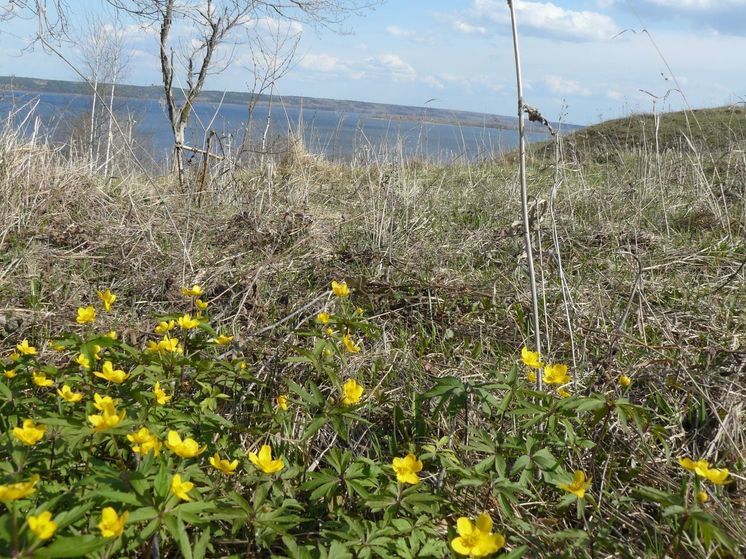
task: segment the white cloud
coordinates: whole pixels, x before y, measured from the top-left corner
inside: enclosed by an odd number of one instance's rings
[[[619,91],[614,89],[611,89],[606,92],[606,96],[610,99],[616,101],[620,101],[624,99],[624,95],[623,93]]]
[[[307,53],[298,64],[303,68],[309,70],[321,72],[333,72],[342,71],[347,69],[346,65],[338,58],[324,53],[317,54],[311,53]]]
[[[393,37],[402,38],[408,39],[418,43],[423,43],[427,42],[431,39],[424,36],[413,30],[407,29],[395,25],[391,25],[386,28],[387,33]]]
[[[649,0],[650,3],[665,7],[689,10],[710,10],[714,8],[721,10],[741,6],[746,6],[746,0]]]
[[[468,34],[487,35],[488,31],[486,27],[479,25],[473,25],[462,20],[458,19],[453,19],[455,20],[451,20],[451,26],[456,30],[463,33]]]
[[[426,84],[431,86],[437,89],[441,90],[445,88],[445,86],[441,80],[434,76],[426,76],[422,81]]]
[[[375,70],[384,71],[390,74],[396,80],[410,81],[416,79],[416,71],[412,66],[396,54],[387,53],[374,57],[368,58],[366,61],[371,69]]]
[[[619,28],[612,18],[602,13],[587,10],[579,11],[566,9],[549,2],[540,2],[520,1],[516,0],[515,5],[519,28],[536,35],[553,37],[571,41],[604,40],[610,39],[619,32]],[[503,26],[509,21],[509,13],[504,2],[497,0],[473,0],[473,12],[475,16],[484,20],[488,20]]]
[[[565,79],[559,76],[549,75],[544,78],[545,84],[549,87],[551,91],[565,95],[575,95],[588,96],[591,94],[590,90],[583,86],[577,81]]]

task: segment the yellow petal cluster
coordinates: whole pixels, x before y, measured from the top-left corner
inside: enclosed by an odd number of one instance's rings
[[[127,414],[125,410],[119,412],[116,407],[116,402],[107,396],[103,397],[95,393],[94,398],[94,405],[101,413],[88,416],[88,420],[93,427],[94,432],[101,432],[115,427],[120,424]]]
[[[183,349],[180,344],[178,338],[173,338],[166,335],[158,342],[150,341],[148,349],[150,352],[162,354],[169,353],[182,353]]]
[[[135,432],[127,435],[127,439],[132,443],[132,451],[138,454],[144,455],[151,451],[157,456],[159,455],[162,445],[161,441],[145,427],[142,428]]]
[[[288,405],[288,399],[286,395],[278,395],[276,399],[276,403],[278,408],[284,411],[287,411],[289,406]]]
[[[334,295],[338,297],[343,298],[350,296],[350,290],[346,282],[347,281],[338,282],[334,279],[331,283],[331,288]]]
[[[201,311],[206,310],[209,304],[201,299],[195,299],[194,303],[197,308]]]
[[[54,381],[48,378],[44,372],[32,371],[32,381],[34,385],[41,387],[49,387],[53,385]]]
[[[316,319],[320,324],[325,325],[329,323],[331,318],[331,315],[325,312],[321,312],[317,315]]]
[[[160,321],[156,327],[155,326],[154,332],[159,335],[163,335],[176,327],[176,323],[173,319],[169,321]]]
[[[182,287],[181,290],[182,295],[189,297],[200,297],[204,292],[201,286],[196,284],[190,288],[186,287]]]
[[[184,458],[192,458],[197,456],[206,450],[206,445],[201,447],[199,445],[194,439],[188,438],[182,439],[177,431],[171,430],[168,434],[166,442],[166,446],[174,453],[178,456]]]
[[[348,379],[343,386],[343,391],[341,400],[340,400],[343,405],[353,405],[358,403],[362,396],[364,388],[353,379]]]
[[[210,464],[216,469],[226,475],[232,475],[235,471],[238,465],[238,460],[229,461],[226,459],[221,459],[218,453],[215,453],[209,460]]]
[[[567,374],[568,370],[568,366],[563,364],[547,364],[544,368],[543,381],[547,384],[565,384],[571,381],[571,377]]]
[[[356,353],[360,352],[361,348],[359,345],[354,342],[349,334],[345,334],[343,337],[343,343],[348,352],[352,353]]]
[[[52,515],[50,511],[45,511],[36,516],[28,516],[28,525],[30,530],[41,540],[45,540],[51,538],[57,530],[58,526],[52,519]]]
[[[110,382],[117,384],[122,384],[130,376],[123,370],[119,369],[115,369],[111,361],[105,361],[100,371],[95,371],[93,374]]]
[[[16,345],[16,349],[20,354],[27,355],[37,355],[37,349],[33,346],[29,345],[28,339],[24,339],[22,342]]]
[[[631,384],[632,380],[629,376],[625,375],[621,375],[618,380],[620,386],[624,387],[625,388],[627,387]]]
[[[212,343],[214,343],[218,345],[226,345],[231,342],[234,338],[234,336],[220,335],[216,337],[209,340]]]
[[[116,300],[117,296],[112,293],[108,288],[104,291],[98,291],[97,294],[102,303],[105,312],[110,312],[113,304]]]
[[[153,393],[155,397],[157,404],[161,405],[165,405],[169,401],[170,401],[172,397],[171,395],[167,395],[165,391],[160,387],[160,382],[156,382],[153,389]]]
[[[485,557],[494,554],[505,545],[505,538],[500,534],[492,534],[493,524],[491,517],[486,513],[481,513],[474,524],[473,524],[469,518],[462,517],[457,520],[457,531],[459,535],[451,541],[451,547],[458,554],[471,557]]]
[[[392,462],[393,469],[396,474],[398,482],[404,484],[417,484],[420,480],[417,474],[422,470],[423,466],[422,462],[412,453],[408,453],[404,458],[395,457]]]
[[[263,445],[258,454],[251,452],[249,454],[249,459],[258,469],[267,474],[272,474],[281,471],[284,467],[284,463],[282,459],[272,459],[272,453],[270,445]]]
[[[723,484],[727,483],[729,475],[729,471],[726,467],[721,469],[715,468],[711,468],[709,463],[707,460],[703,460],[694,461],[689,458],[679,458],[678,461],[681,466],[686,469],[693,472],[698,476],[703,477],[714,484]]]
[[[118,515],[115,509],[111,507],[107,507],[102,510],[102,515],[101,520],[98,525],[99,530],[104,538],[114,538],[122,535],[128,515],[127,510],[120,515]]]
[[[200,321],[196,318],[192,318],[190,314],[187,313],[177,319],[177,323],[179,327],[186,330],[193,329],[200,325]]]
[[[531,368],[537,369],[543,367],[543,363],[541,361],[540,356],[538,352],[531,351],[526,347],[524,346],[521,351],[521,359],[524,364]]]
[[[175,474],[172,479],[171,484],[171,490],[175,496],[182,500],[187,501],[192,501],[191,497],[189,497],[188,492],[194,488],[194,483],[184,480],[182,480],[180,474]]]
[[[46,426],[42,424],[36,424],[33,419],[25,419],[23,422],[22,427],[15,427],[13,430],[13,436],[18,440],[29,446],[33,446],[42,439],[46,431]]]
[[[83,368],[85,369],[89,369],[91,365],[90,363],[90,359],[83,354],[81,353],[76,357],[75,362]]]
[[[79,307],[77,310],[76,323],[83,325],[94,321],[96,317],[96,312],[93,306],[89,306],[85,307]]]
[[[7,502],[27,497],[35,492],[35,486],[40,478],[38,474],[34,474],[28,481],[4,485],[0,485],[0,502]]]
[[[591,486],[591,479],[586,480],[585,472],[578,470],[574,472],[574,476],[572,482],[565,484],[559,484],[559,487],[564,490],[575,495],[579,499],[583,499],[585,495],[585,491]]]

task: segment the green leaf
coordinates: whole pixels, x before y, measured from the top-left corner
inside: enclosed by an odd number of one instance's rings
[[[33,557],[41,559],[64,558],[68,558],[83,557],[112,543],[110,539],[105,539],[99,536],[91,535],[83,535],[85,536],[58,537],[48,546],[35,552]]]

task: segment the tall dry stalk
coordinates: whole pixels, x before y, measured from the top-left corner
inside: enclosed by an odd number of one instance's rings
[[[534,342],[535,350],[541,355],[541,335],[539,313],[539,303],[531,241],[526,175],[526,146],[524,112],[526,106],[524,102],[516,16],[513,0],[507,0],[511,15],[511,20],[516,72],[518,105],[519,157],[519,174],[525,249],[527,259],[531,294],[534,331]],[[537,388],[542,389],[542,374],[537,374]]]

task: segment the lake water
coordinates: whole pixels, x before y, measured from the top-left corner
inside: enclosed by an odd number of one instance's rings
[[[472,161],[490,158],[515,148],[518,143],[517,131],[482,127],[425,123],[378,118],[361,113],[323,110],[286,109],[277,101],[271,109],[269,140],[286,137],[288,132],[302,130],[306,150],[333,160],[346,160],[364,153],[371,158],[382,157],[411,159],[416,158],[446,162],[462,159]],[[91,112],[91,97],[86,95],[22,92],[5,93],[0,98],[0,115],[7,116],[10,111],[22,107],[13,118],[14,125],[19,126],[34,106],[32,117],[38,117],[42,129],[52,141],[67,142],[78,127],[78,137],[86,138],[84,120]],[[116,98],[115,111],[122,128],[128,128],[128,123],[133,123],[133,135],[143,147],[142,151],[156,162],[166,160],[171,152],[172,138],[165,107],[159,100],[124,98]],[[235,150],[245,135],[248,110],[244,105],[197,102],[187,137],[187,144],[198,147],[204,146],[205,129],[214,130],[218,136],[221,150]],[[259,104],[254,109],[249,129],[250,149],[259,151],[269,111],[268,105]],[[528,141],[543,141],[549,137],[545,134],[531,133]],[[33,127],[34,118],[25,119],[24,134],[29,134]]]

